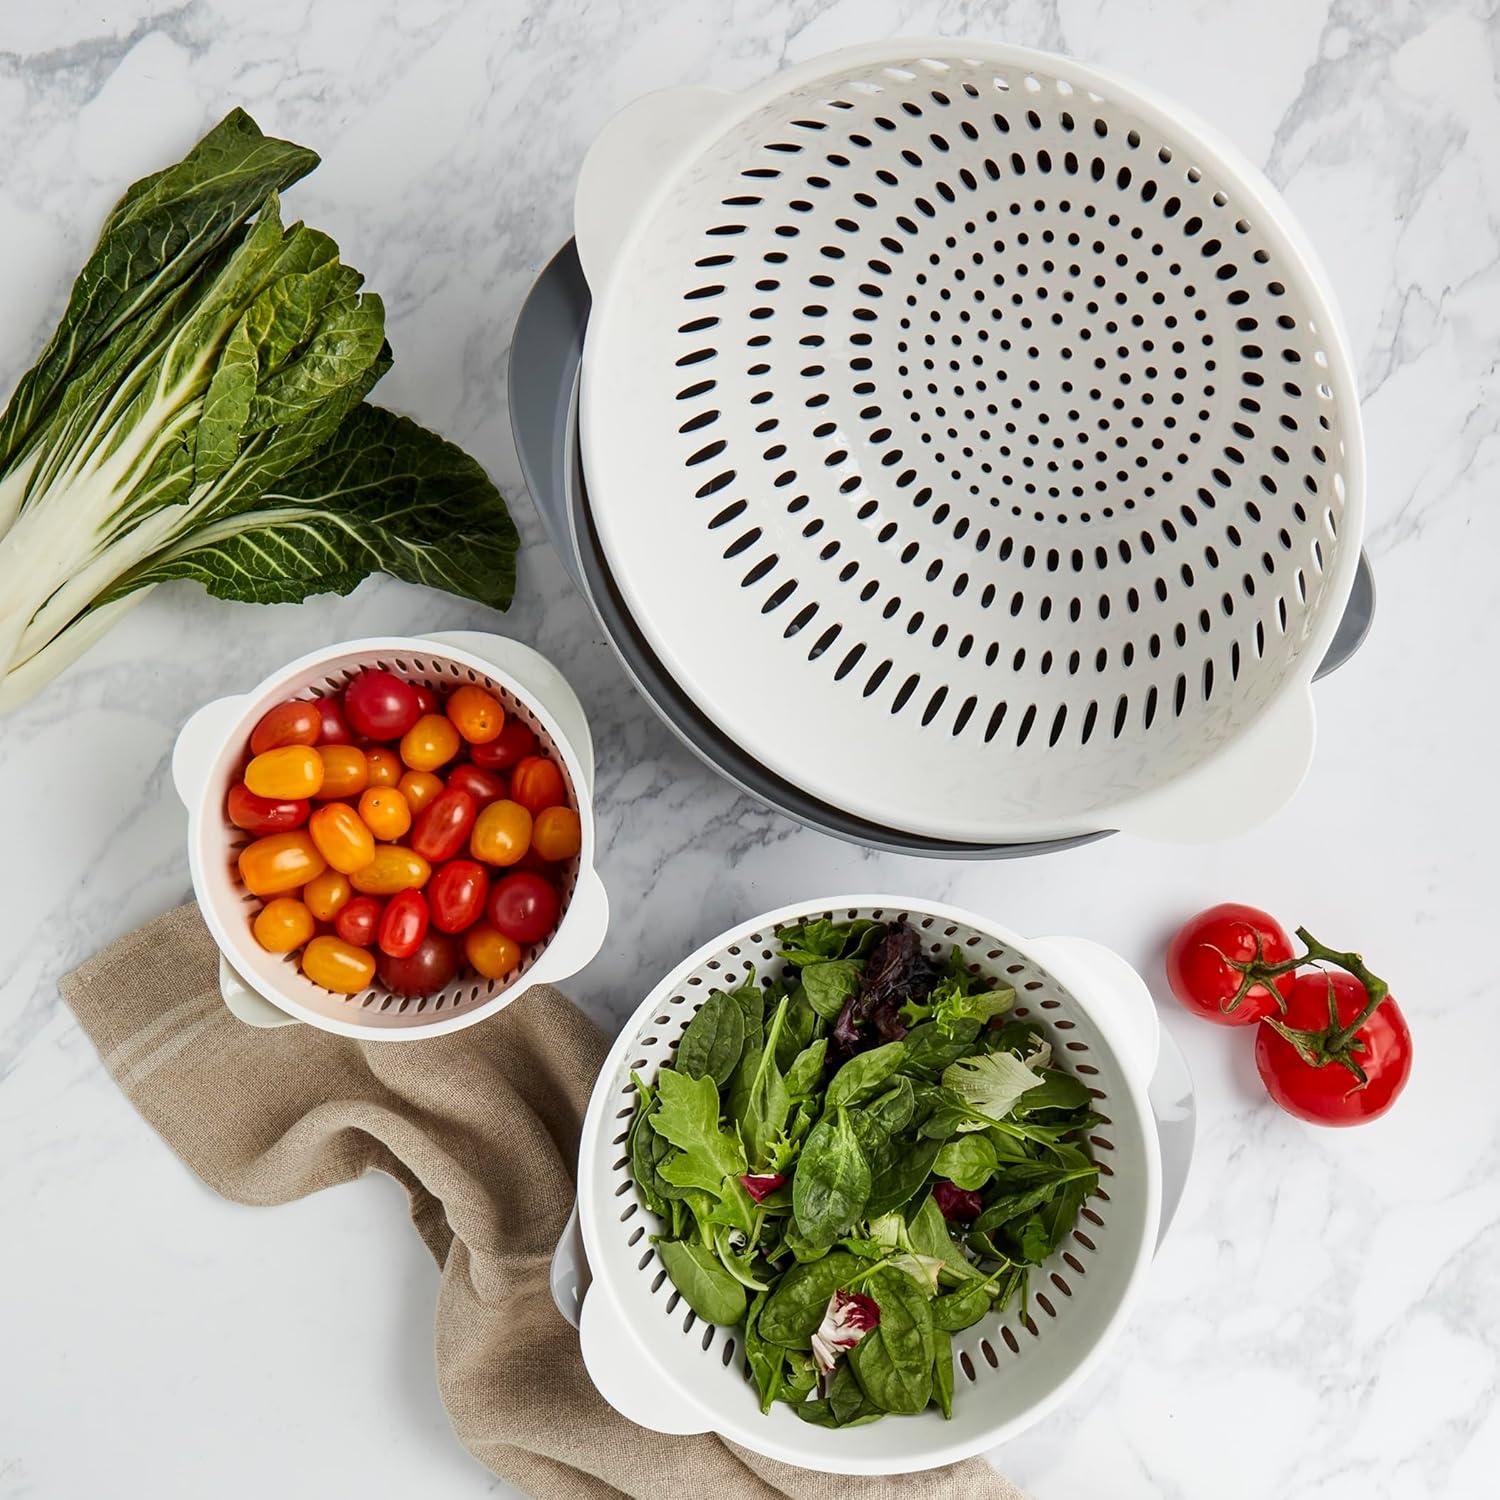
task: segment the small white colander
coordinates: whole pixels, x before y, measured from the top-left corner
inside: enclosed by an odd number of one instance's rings
[[[594,299],[584,354],[580,432],[595,521],[617,583],[641,629],[673,676],[720,728],[781,777],[862,818],[932,837],[1016,842],[1112,828],[1194,840],[1240,831],[1274,811],[1298,786],[1313,751],[1312,675],[1336,629],[1355,574],[1363,519],[1362,435],[1350,362],[1317,263],[1273,189],[1229,144],[1141,88],[1057,56],[952,39],[886,42],[811,61],[741,95],[689,88],[644,97],[611,122],[586,159],[575,204],[578,248]]]
[[[608,923],[608,898],[594,867],[595,838],[592,807],[593,755],[586,721],[573,691],[547,659],[517,641],[477,632],[455,632],[419,638],[371,638],[329,647],[296,660],[246,694],[214,701],[198,711],[184,726],[173,752],[173,779],[189,814],[189,868],[201,913],[222,954],[221,981],[226,1003],[250,1024],[272,1025],[293,1019],[348,1036],[374,1040],[410,1040],[460,1029],[494,1013],[534,984],[557,982],[577,972],[599,951]],[[488,981],[464,973],[434,996],[395,996],[378,984],[352,997],[329,992],[301,975],[294,955],[267,954],[254,940],[251,923],[261,904],[238,880],[236,857],[252,837],[229,824],[223,808],[229,788],[244,766],[250,732],[267,709],[281,701],[338,692],[357,672],[374,666],[443,692],[469,682],[485,687],[536,733],[541,746],[563,769],[569,803],[581,816],[581,853],[562,868],[562,913],[551,937],[528,948],[514,977]]]
[[[1087,1374],[1121,1324],[1155,1247],[1160,1206],[1160,1164],[1155,1122],[1146,1096],[1157,1053],[1158,1021],[1149,993],[1129,965],[1099,944],[1072,938],[1022,939],[983,918],[928,901],[860,894],[799,903],[745,922],[699,949],[654,989],[625,1027],[601,1071],[584,1125],[578,1173],[579,1219],[592,1283],[584,1297],[579,1330],[586,1366],[601,1394],[626,1417],[652,1430],[676,1433],[715,1431],[750,1449],[796,1465],[844,1473],[898,1473],[954,1462],[1013,1436],[1051,1409]],[[1050,1034],[1056,1059],[1086,1081],[1106,1122],[1089,1139],[1102,1179],[1065,1247],[1033,1278],[1030,1314],[1015,1306],[954,1337],[956,1368],[953,1421],[933,1411],[838,1432],[806,1425],[782,1403],[762,1417],[736,1331],[701,1323],[675,1292],[650,1243],[663,1226],[642,1202],[629,1171],[624,1142],[635,1104],[632,1069],[648,1080],[671,1058],[687,1022],[713,989],[738,985],[751,965],[764,983],[781,973],[775,927],[815,916],[911,921],[935,955],[960,945],[973,963],[1014,985],[1018,997],[1014,1015],[1040,1022]]]

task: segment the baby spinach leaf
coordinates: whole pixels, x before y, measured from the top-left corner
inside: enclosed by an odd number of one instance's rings
[[[931,1308],[935,1326],[950,1333],[962,1331],[976,1323],[990,1311],[998,1279],[1007,1274],[1010,1268],[1004,1267],[989,1278],[971,1281],[957,1290],[937,1297],[933,1300]]]
[[[907,1053],[900,1070],[914,1078],[934,1083],[945,1068],[974,1052],[981,1029],[977,1022],[965,1021],[956,1024],[951,1035],[946,1035],[931,1021],[913,1027],[905,1038]]]
[[[935,1336],[935,1346],[933,1381],[934,1396],[945,1419],[951,1420],[954,1377],[954,1364],[951,1335],[946,1331],[938,1331]]]
[[[721,1089],[729,1080],[739,1060],[745,1041],[745,1018],[740,1005],[728,992],[716,991],[704,1002],[686,1028],[679,1043],[676,1060],[676,1069],[691,1079],[708,1076]]]
[[[1043,1072],[1041,1085],[1030,1090],[1017,1102],[1015,1113],[1020,1117],[1030,1119],[1043,1111],[1061,1110],[1070,1111],[1090,1107],[1093,1096],[1081,1079],[1060,1069],[1048,1069]]]
[[[759,1315],[769,1295],[767,1291],[759,1291],[750,1304],[744,1325],[742,1343],[746,1359],[746,1368],[756,1387],[762,1414],[768,1413],[781,1392],[786,1360],[785,1352],[779,1347],[769,1343],[761,1337],[758,1325]]]
[[[658,1106],[652,1120],[655,1131],[681,1149],[689,1163],[674,1174],[675,1160],[661,1169],[663,1177],[680,1185],[697,1185],[714,1192],[724,1177],[744,1174],[747,1165],[744,1150],[737,1138],[719,1127],[719,1093],[710,1077],[691,1079],[671,1068],[663,1067],[658,1073]],[[693,1182],[684,1180],[691,1174]]]
[[[968,1261],[949,1233],[947,1224],[933,1196],[929,1191],[916,1213],[911,1216],[907,1231],[910,1248],[918,1254],[935,1257],[942,1260],[951,1280],[983,1279]]]
[[[764,1291],[769,1284],[756,1273],[754,1251],[736,1250],[733,1241],[736,1231],[721,1225],[715,1231],[713,1237],[713,1249],[724,1269],[742,1285],[754,1291]]]
[[[797,1053],[785,1076],[786,1089],[789,1096],[794,1099],[812,1094],[821,1079],[824,1067],[827,1043],[826,1039],[820,1038]]]
[[[904,1041],[896,1040],[870,1050],[857,1054],[839,1068],[828,1085],[824,1108],[827,1113],[846,1105],[858,1102],[871,1093],[897,1070],[906,1054]]]
[[[938,1140],[921,1138],[887,1154],[873,1175],[866,1211],[872,1217],[904,1207],[925,1184],[941,1146]]]
[[[771,1164],[775,1145],[787,1122],[791,1101],[785,1082],[775,1060],[776,1045],[788,1003],[784,997],[779,1004],[763,1047],[745,1057],[746,1069],[753,1058],[754,1066],[747,1078],[739,1078],[731,1100],[731,1109],[750,1160],[759,1168]]]
[[[1033,1185],[1001,1193],[987,1204],[972,1226],[977,1230],[986,1231],[998,1228],[1034,1211],[1050,1201],[1066,1183],[1084,1183],[1084,1196],[1096,1179],[1097,1167],[1089,1166],[1065,1170],[1060,1168],[1035,1181]],[[1021,1258],[1037,1263],[1028,1255]],[[1044,1250],[1041,1259],[1049,1252]]]
[[[777,1046],[776,1060],[785,1075],[789,1072],[797,1056],[815,1040],[820,1019],[807,997],[805,990],[799,983],[787,992],[788,1004],[786,1018]]]
[[[915,1106],[914,1091],[909,1079],[903,1076],[897,1076],[893,1085],[881,1093],[867,1104],[866,1111],[889,1135],[896,1135],[907,1127],[913,1117]]]
[[[632,1123],[628,1143],[632,1176],[648,1209],[662,1217],[667,1215],[665,1196],[660,1190],[655,1149],[658,1138],[648,1116],[639,1106]],[[670,1148],[669,1143],[662,1142],[663,1146]]]
[[[1050,1232],[1040,1213],[1032,1212],[1023,1218],[1015,1219],[1002,1226],[1001,1235],[1016,1260],[1031,1265],[1041,1265],[1050,1253]]]
[[[783,955],[788,962],[799,967],[831,959],[865,956],[881,931],[882,924],[868,919],[858,919],[838,924],[825,917],[776,929]]]
[[[738,1324],[745,1315],[747,1303],[746,1288],[719,1263],[713,1251],[701,1244],[662,1239],[655,1241],[657,1253],[673,1284],[696,1314],[706,1321],[727,1326]]]
[[[861,965],[854,960],[832,960],[812,963],[802,970],[802,988],[808,1002],[817,1015],[828,1021],[836,1021],[846,1001],[858,991]]]
[[[831,1416],[838,1427],[847,1427],[873,1420],[884,1414],[882,1409],[869,1400],[860,1386],[847,1359],[839,1363],[830,1379],[827,1398]]]
[[[757,982],[755,969],[751,966],[743,983],[732,990],[726,992],[740,1007],[744,1024],[744,1048],[760,1048],[764,1029],[765,993]]]
[[[760,1336],[769,1342],[791,1349],[810,1349],[812,1336],[821,1323],[829,1300],[835,1291],[846,1285],[864,1266],[860,1260],[847,1252],[834,1250],[817,1260],[797,1265],[787,1272],[773,1290],[761,1310],[758,1321]]]
[[[831,1244],[863,1216],[871,1190],[871,1171],[845,1109],[840,1109],[831,1117],[827,1114],[810,1132],[799,1159],[793,1181],[794,1214],[799,1230],[812,1244]]]
[[[966,1190],[979,1189],[989,1180],[996,1168],[997,1163],[995,1150],[989,1139],[983,1134],[965,1134],[945,1142],[935,1161],[933,1169],[936,1176],[950,1180],[957,1186]]]
[[[929,1303],[909,1277],[892,1269],[872,1273],[865,1286],[878,1304],[881,1321],[846,1356],[861,1387],[872,1402],[886,1412],[914,1414],[924,1409],[932,1397],[936,1338]]]

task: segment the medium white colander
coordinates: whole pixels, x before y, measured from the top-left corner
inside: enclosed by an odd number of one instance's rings
[[[379,637],[334,645],[296,660],[246,694],[217,700],[199,710],[181,730],[173,754],[173,778],[189,816],[189,869],[201,914],[221,952],[221,989],[232,1011],[253,1025],[275,1025],[296,1019],[344,1035],[373,1040],[413,1040],[460,1029],[488,1017],[535,984],[557,982],[574,974],[593,958],[603,942],[609,915],[606,891],[594,867],[595,837],[592,807],[593,755],[586,719],[572,689],[547,659],[522,643],[482,632],[451,632],[417,638]],[[237,854],[252,838],[228,822],[223,808],[230,785],[243,769],[250,732],[267,709],[281,701],[339,691],[356,672],[375,666],[443,692],[469,682],[485,687],[536,734],[541,746],[563,769],[568,801],[580,814],[581,853],[562,868],[562,915],[551,937],[526,949],[516,974],[504,980],[483,980],[467,972],[430,997],[397,997],[378,984],[352,997],[326,991],[300,974],[294,955],[269,954],[254,941],[251,923],[261,904],[237,879]]]
[[[628,607],[668,670],[720,728],[782,777],[865,819],[939,838],[1022,841],[1114,828],[1184,839],[1219,837],[1258,822],[1293,794],[1313,753],[1312,675],[1337,627],[1357,566],[1363,511],[1362,437],[1350,363],[1323,277],[1281,199],[1255,169],[1204,126],[1137,86],[1057,56],[950,39],[884,42],[814,60],[741,95],[687,88],[644,97],[611,122],[584,162],[576,200],[577,245],[594,300],[583,360],[580,437],[598,533]]]
[[[579,1221],[592,1282],[581,1304],[580,1339],[589,1374],[609,1404],[645,1428],[674,1433],[714,1431],[757,1452],[801,1466],[845,1473],[898,1473],[954,1462],[1013,1436],[1053,1408],[1093,1367],[1124,1318],[1156,1244],[1161,1191],[1158,1134],[1146,1094],[1157,1056],[1158,1022],[1148,990],[1126,962],[1098,944],[1075,938],[1022,939],[984,918],[929,901],[859,895],[797,903],[743,923],[700,948],[654,989],[625,1027],[602,1068],[584,1124],[578,1172]],[[1066,1246],[1032,1280],[1031,1310],[994,1314],[954,1338],[956,1369],[953,1421],[931,1411],[916,1417],[889,1417],[870,1426],[831,1431],[805,1424],[782,1403],[762,1417],[736,1332],[700,1322],[674,1290],[651,1245],[663,1226],[644,1205],[630,1175],[624,1142],[636,1101],[630,1071],[650,1080],[671,1057],[688,1021],[712,990],[739,984],[752,964],[763,983],[780,974],[776,926],[817,916],[910,921],[939,956],[958,944],[975,964],[1015,985],[1015,1015],[1039,1022],[1050,1034],[1056,1060],[1086,1080],[1105,1119],[1089,1140],[1102,1177]]]

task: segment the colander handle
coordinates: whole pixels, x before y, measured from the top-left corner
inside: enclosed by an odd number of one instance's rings
[[[241,715],[245,699],[240,696],[231,696],[212,701],[199,709],[186,721],[179,733],[172,753],[172,778],[180,799],[191,814],[201,800],[210,765]]]
[[[589,149],[581,168],[574,203],[575,238],[582,269],[596,297],[606,281],[616,252],[636,221],[645,215],[660,184],[670,181],[674,162],[688,158],[699,149],[699,141],[735,108],[735,95],[702,87],[680,87],[650,93],[632,102],[611,118]]]
[[[264,1029],[299,1024],[296,1018],[288,1014],[249,987],[221,953],[219,963],[219,988],[226,1007],[240,1021],[253,1027]]]
[[[609,1405],[629,1420],[648,1430],[670,1434],[695,1434],[711,1431],[711,1423],[680,1387],[665,1380],[621,1316],[617,1305],[601,1293],[597,1281],[583,1299],[579,1327],[581,1352],[590,1378]]]
[[[1156,1068],[1160,1039],[1160,1022],[1151,993],[1133,967],[1112,950],[1091,940],[1069,936],[1045,938],[1025,943],[1026,954],[1050,973],[1063,986],[1079,996],[1129,1076],[1143,1091],[1149,1087]]]

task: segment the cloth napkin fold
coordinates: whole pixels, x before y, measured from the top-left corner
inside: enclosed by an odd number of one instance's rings
[[[463,1445],[493,1472],[540,1500],[627,1495],[652,1500],[711,1494],[725,1500],[902,1495],[903,1500],[1025,1500],[982,1460],[914,1476],[850,1479],[792,1468],[708,1436],[678,1437],[646,1432],[615,1413],[595,1391],[581,1361],[575,1333],[557,1311],[549,1291],[550,1258],[574,1199],[574,1167],[582,1119],[607,1043],[564,995],[538,986],[495,1018],[457,1033],[416,1043],[361,1043],[301,1025],[261,1031],[238,1023],[218,997],[216,949],[194,906],[188,904],[120,941],[63,980],[62,991],[110,1072],[145,1119],[204,1182],[227,1199],[250,1205],[278,1204],[379,1169],[407,1187],[412,1220],[442,1271],[436,1326],[437,1375],[442,1399]]]

